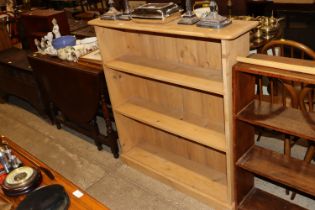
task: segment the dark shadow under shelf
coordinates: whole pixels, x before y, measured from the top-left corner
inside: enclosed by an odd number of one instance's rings
[[[240,205],[238,209],[241,210],[306,210],[306,209],[278,197],[256,188],[253,188],[245,198]]]
[[[286,158],[282,155],[276,152],[257,146],[253,146],[238,160],[237,165],[242,168],[255,174],[259,175],[288,186],[295,189],[302,191],[314,196],[315,194],[315,166],[311,164],[306,164],[301,160],[293,158]]]

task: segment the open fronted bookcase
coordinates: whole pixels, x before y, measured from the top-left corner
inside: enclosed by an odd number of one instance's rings
[[[315,141],[315,112],[304,112],[300,109],[292,107],[287,101],[289,93],[282,92],[278,92],[278,97],[282,97],[286,99],[285,101],[279,100],[276,103],[276,97],[270,93],[267,100],[259,96],[259,81],[262,77],[266,77],[271,81],[277,81],[277,85],[291,84],[296,87],[295,93],[300,97],[299,101],[307,103],[311,102],[309,96],[304,99],[301,93],[305,87],[310,87],[314,89],[315,79],[314,73],[305,73],[309,70],[315,70],[315,62],[262,55],[256,55],[249,59],[244,61],[249,61],[255,63],[265,64],[271,67],[245,63],[239,63],[234,66],[233,71],[234,108],[233,112],[234,120],[234,161],[236,165],[235,172],[235,182],[236,204],[238,209],[246,210],[253,209],[267,210],[274,209],[281,209],[300,210],[304,208],[255,187],[254,182],[255,176],[297,192],[301,192],[315,197],[315,165],[282,153],[275,152],[272,148],[265,148],[257,145],[255,141],[255,129],[267,129],[283,136],[290,136],[296,139],[302,138],[308,141]],[[281,86],[279,89],[284,90]]]
[[[118,131],[121,148],[121,157],[128,164],[158,179],[219,209],[230,209],[234,208],[232,149],[231,141],[232,137],[232,66],[236,61],[236,56],[241,55],[246,56],[249,51],[249,30],[256,26],[255,22],[236,21],[231,25],[223,29],[217,30],[178,25],[176,21],[165,24],[144,24],[120,21],[106,21],[97,19],[90,22],[95,27],[100,46],[105,74],[113,108]]]

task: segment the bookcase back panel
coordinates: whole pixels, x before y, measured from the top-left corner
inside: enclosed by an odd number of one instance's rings
[[[181,87],[140,77],[124,73],[116,72],[109,69],[106,72],[106,79],[111,87],[110,91],[111,101],[114,107],[121,105],[127,102],[137,104],[173,117],[182,120],[195,124],[199,126],[216,130],[224,133],[224,124],[223,97],[218,95],[201,92],[197,92],[191,89]]]
[[[103,55],[103,61],[105,62],[127,54],[140,56],[155,60],[167,61],[177,63],[185,64],[215,70],[222,70],[221,51],[221,44],[219,40],[213,40],[198,38],[194,38],[182,36],[150,33],[145,33],[143,32],[139,33],[132,31],[125,31],[114,29],[105,29],[103,30],[96,30],[102,38],[100,41],[100,47],[106,48],[106,54]],[[105,30],[107,36],[103,35]]]
[[[135,147],[143,145],[150,145],[156,148],[160,148],[161,151],[166,151],[170,153],[175,154],[186,159],[191,160],[204,165],[208,166],[217,171],[219,171],[225,174],[226,172],[226,155],[223,153],[213,149],[188,140],[171,134],[152,127],[146,125],[119,114],[116,113],[116,122],[119,133],[120,142],[123,149],[122,153],[126,154]]]
[[[119,57],[125,54],[126,54],[127,48],[126,50],[126,45],[124,37],[124,31],[122,30],[115,30],[106,28],[96,27],[95,26],[95,31],[98,38],[98,43],[100,50],[102,58],[103,64],[109,61]]]

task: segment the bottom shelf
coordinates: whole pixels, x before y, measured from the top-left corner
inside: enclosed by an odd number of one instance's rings
[[[291,210],[306,210],[306,209],[278,197],[256,188],[253,188],[246,197],[241,203],[238,208],[240,210]]]
[[[292,157],[291,158],[287,158],[283,155],[273,151],[257,146],[253,146],[238,160],[237,165],[242,168],[246,170],[269,179],[280,183],[309,194],[315,196],[315,166],[312,164],[306,164],[301,160],[296,159]]]
[[[217,208],[222,209],[231,209],[231,204],[228,204],[227,197],[227,192],[226,175],[223,173],[212,169],[203,165],[163,150],[148,144],[135,147],[126,153],[121,155],[122,159],[128,164],[146,173],[151,176],[172,186]]]

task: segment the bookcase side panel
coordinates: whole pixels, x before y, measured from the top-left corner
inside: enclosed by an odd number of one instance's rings
[[[234,40],[222,40],[222,64],[223,76],[224,98],[225,132],[226,137],[227,153],[227,172],[229,195],[229,199],[232,203],[234,200],[234,193],[233,189],[234,183],[234,168],[233,155],[232,142],[233,134],[232,125],[233,127],[232,112],[232,69],[233,65],[237,62],[236,60],[237,56],[248,56],[250,47],[249,45],[250,41],[249,40],[249,33],[246,33]]]
[[[107,62],[114,59],[119,57],[129,52],[128,51],[128,50],[125,37],[125,31],[121,30],[106,28],[95,26],[96,36],[97,34],[98,43],[100,50],[103,63],[103,66]]]

